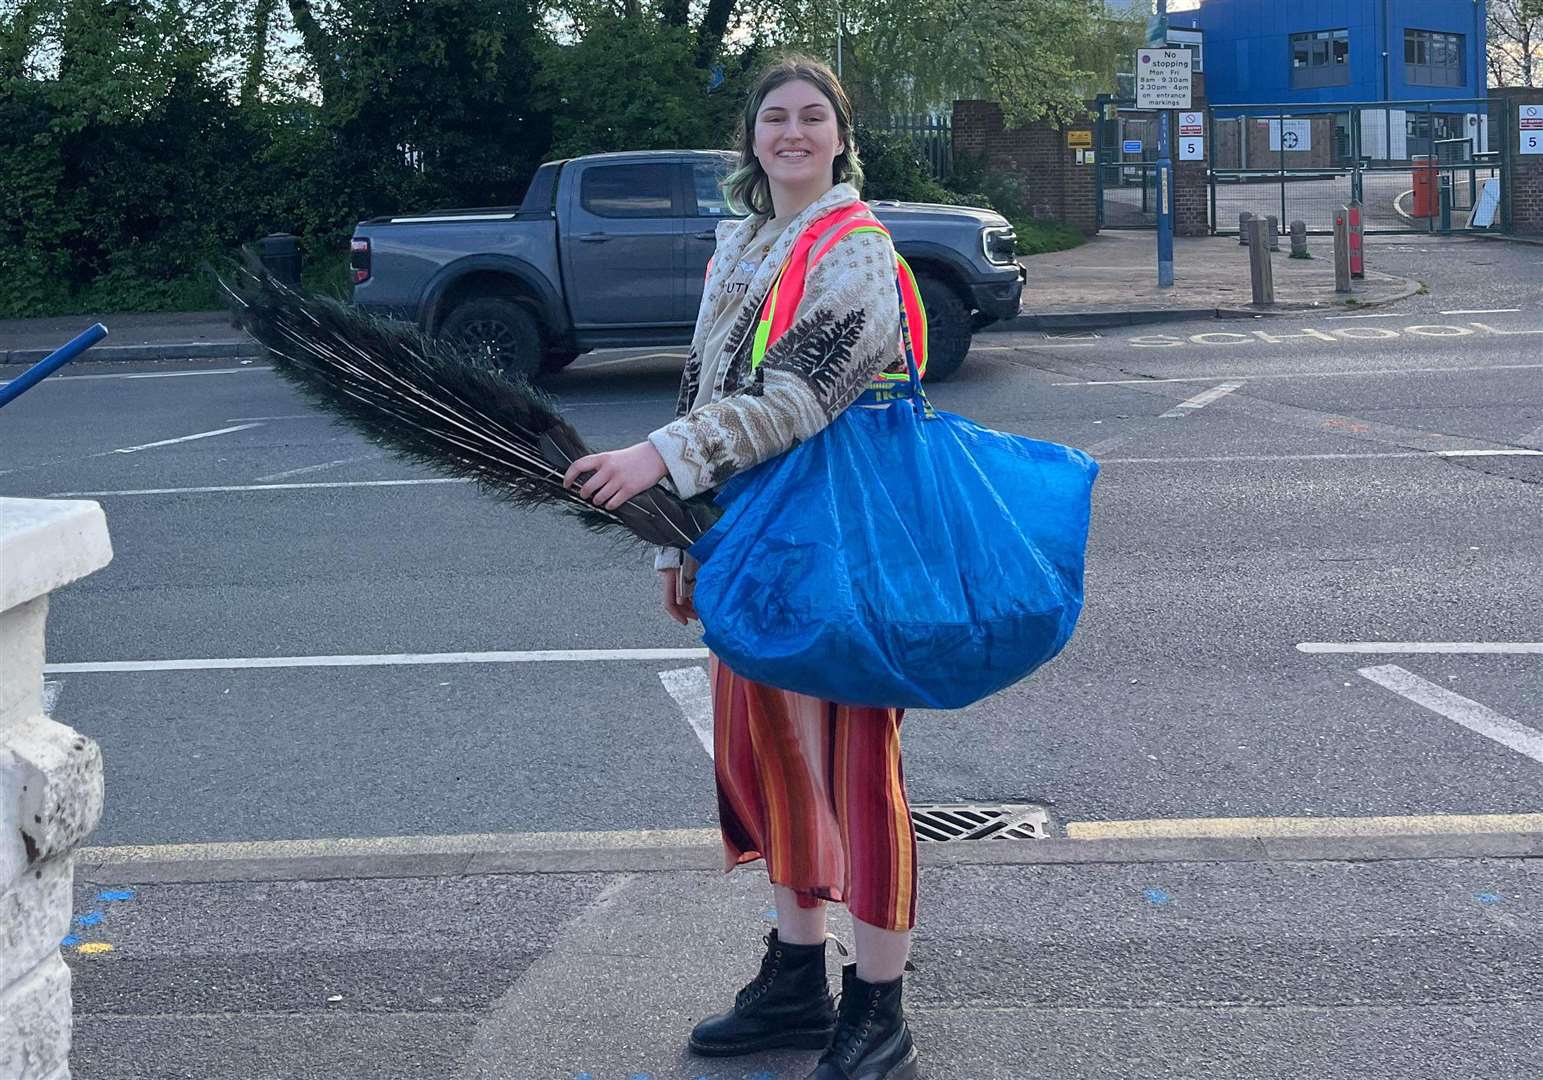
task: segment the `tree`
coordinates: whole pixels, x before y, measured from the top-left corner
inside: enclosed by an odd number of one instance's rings
[[[1488,39],[1487,60],[1490,86],[1543,86],[1543,0],[1487,0]]]
[[[1112,74],[1139,42],[1135,19],[1107,16],[1101,4],[1084,0],[847,0],[843,5],[843,80],[860,112],[912,113],[948,108],[956,98],[991,98],[1002,105],[1009,124],[1046,116],[1079,113],[1086,98],[1112,85]],[[823,0],[795,0],[780,19],[782,36],[821,56],[832,56],[836,34],[835,7]]]

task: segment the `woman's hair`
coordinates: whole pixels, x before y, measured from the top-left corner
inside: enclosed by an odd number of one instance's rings
[[[764,71],[747,99],[737,137],[739,164],[725,179],[722,186],[726,201],[735,212],[770,215],[773,211],[769,179],[755,153],[755,132],[757,116],[767,96],[781,86],[795,80],[808,82],[821,92],[831,104],[844,151],[833,159],[832,184],[849,183],[861,191],[864,175],[853,133],[853,112],[850,100],[832,70],[821,61],[802,55],[784,55]]]

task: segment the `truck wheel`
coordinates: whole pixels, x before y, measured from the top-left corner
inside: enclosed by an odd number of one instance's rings
[[[954,290],[944,282],[931,276],[917,275],[917,284],[927,316],[928,332],[928,364],[925,380],[931,382],[942,382],[955,374],[964,361],[970,347],[973,334],[970,311]]]
[[[440,328],[439,336],[474,354],[485,358],[510,373],[532,378],[540,371],[542,357],[542,343],[540,331],[535,319],[524,307],[511,301],[492,297],[481,297],[466,301],[453,309]]]

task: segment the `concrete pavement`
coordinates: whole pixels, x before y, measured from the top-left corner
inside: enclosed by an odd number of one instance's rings
[[[986,842],[923,847],[920,918],[906,994],[927,1080],[1191,1080],[1202,1075],[1220,1080],[1448,1080],[1532,1080],[1543,1065],[1543,834],[1450,837]],[[669,846],[490,854],[456,872],[426,856],[340,869],[301,857],[206,863],[190,858],[82,865],[75,900],[82,925],[65,953],[75,975],[77,1080],[460,1078],[467,1080],[784,1080],[805,1076],[817,1054],[783,1053],[715,1061],[689,1056],[682,1044],[692,1022],[725,1005],[754,971],[762,935],[774,925],[763,872],[750,866],[723,877],[715,848]],[[844,912],[833,909],[834,931],[850,943]]]

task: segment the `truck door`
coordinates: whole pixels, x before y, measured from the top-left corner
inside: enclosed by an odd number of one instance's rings
[[[684,320],[694,324],[703,295],[707,265],[715,249],[715,231],[718,223],[726,218],[739,217],[728,207],[721,190],[721,181],[733,170],[734,158],[728,155],[709,160],[699,160],[685,164],[687,201],[684,235],[685,267],[682,297]]]
[[[628,326],[666,326],[678,323],[683,259],[681,227],[684,212],[674,162],[585,163],[577,183],[569,187],[563,246],[567,294],[576,329],[617,328]]]

